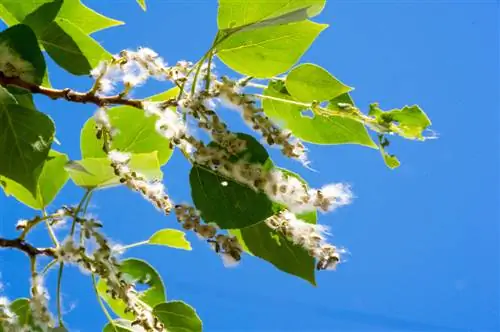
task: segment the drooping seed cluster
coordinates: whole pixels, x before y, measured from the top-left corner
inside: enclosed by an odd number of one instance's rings
[[[317,260],[316,269],[321,270],[334,269],[340,260],[340,255],[343,251],[325,242],[325,236],[327,233],[327,228],[323,226],[311,224],[299,219],[292,213],[285,210],[276,215],[266,219],[266,224],[271,228],[279,232],[296,244],[301,246],[307,251],[309,255]]]
[[[132,170],[127,166],[130,160],[130,156],[131,155],[114,150],[109,152],[108,156],[111,161],[111,165],[114,170],[116,175],[120,177],[120,182],[125,184],[133,190],[138,192],[161,211],[166,214],[169,214],[172,208],[172,204],[168,196],[165,192],[164,185],[159,181],[149,181],[142,175]]]
[[[102,226],[97,220],[93,219],[79,218],[78,221],[80,225],[84,241],[83,243],[77,244],[72,237],[67,238],[56,251],[57,259],[62,262],[77,264],[83,271],[87,271],[100,277],[106,284],[108,294],[114,299],[121,299],[126,305],[126,312],[131,312],[135,318],[134,325],[141,326],[146,331],[163,331],[163,326],[153,314],[150,307],[140,300],[138,293],[135,289],[134,285],[127,281],[120,270],[120,264],[112,245],[108,239],[98,231]],[[91,249],[86,242],[92,242],[93,245]]]
[[[48,306],[49,296],[48,292],[44,285],[43,277],[37,275],[32,278],[31,289],[31,297],[30,304],[33,320],[33,325],[39,328],[43,331],[48,331],[49,327],[53,326],[53,318],[51,314]]]
[[[177,219],[183,228],[187,230],[192,230],[198,234],[201,237],[207,240],[216,253],[220,255],[225,265],[233,265],[237,263],[241,260],[242,249],[241,246],[236,238],[225,234],[217,234],[217,227],[209,224],[202,224],[200,214],[196,209],[185,204],[180,204],[175,206],[175,211]]]
[[[252,129],[262,134],[267,144],[271,145],[277,145],[281,147],[281,152],[287,157],[301,161],[305,165],[309,164],[306,153],[306,149],[302,142],[293,136],[290,131],[282,129],[273,122],[264,112],[262,108],[256,106],[256,100],[248,95],[240,92],[241,88],[238,82],[223,78],[222,82],[217,82],[214,87],[215,91],[214,95],[219,97],[233,108],[240,110],[243,118]]]
[[[27,82],[33,82],[35,75],[35,69],[32,64],[24,60],[5,42],[2,43],[0,43],[0,73],[6,77],[17,77]]]

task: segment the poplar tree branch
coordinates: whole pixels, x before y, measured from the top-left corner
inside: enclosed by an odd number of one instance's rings
[[[0,248],[4,248],[17,249],[22,251],[26,253],[29,257],[34,257],[38,255],[43,255],[55,258],[55,252],[53,248],[38,248],[19,238],[15,239],[10,239],[0,238]]]
[[[3,72],[0,72],[0,85],[5,86],[13,86],[27,90],[35,94],[41,94],[55,100],[58,99],[64,99],[71,102],[82,103],[91,103],[100,107],[108,105],[125,105],[141,109],[143,109],[143,104],[142,100],[136,99],[129,99],[120,94],[109,96],[100,96],[91,91],[85,92],[79,92],[68,88],[60,89],[49,88],[22,80],[18,77],[6,77]],[[171,106],[176,106],[177,102],[174,100],[170,100]]]

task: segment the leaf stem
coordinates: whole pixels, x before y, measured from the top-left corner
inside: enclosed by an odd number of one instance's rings
[[[56,295],[57,309],[58,319],[59,325],[60,327],[64,327],[62,316],[61,293],[61,289],[62,279],[64,267],[64,262],[60,262],[57,283]]]
[[[146,241],[142,241],[138,242],[123,246],[120,246],[121,251],[122,250],[126,250],[143,245],[145,245],[149,244],[149,240],[144,240]]]
[[[71,228],[70,235],[73,236],[74,234],[79,213],[82,208],[83,205],[93,190],[89,189],[87,190],[86,190],[84,195],[83,196],[74,212],[73,216],[73,220]]]

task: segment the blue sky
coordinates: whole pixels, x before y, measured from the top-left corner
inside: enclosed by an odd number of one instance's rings
[[[188,252],[156,248],[134,248],[128,254],[146,259],[164,275],[168,298],[184,300],[197,308],[207,331],[500,331],[499,302],[499,127],[499,4],[492,1],[329,1],[325,10],[316,20],[331,24],[301,61],[318,63],[347,84],[356,88],[353,95],[357,105],[365,110],[370,102],[378,101],[384,109],[418,103],[433,120],[433,129],[439,133],[439,139],[423,143],[393,139],[391,150],[402,160],[402,166],[393,172],[385,167],[377,151],[357,146],[308,146],[316,174],[273,154],[275,162],[299,172],[314,186],[333,181],[343,181],[352,185],[356,198],[353,204],[320,218],[320,222],[331,226],[336,244],[347,247],[352,255],[336,272],[319,273],[317,287],[278,271],[266,262],[247,256],[237,268],[227,269],[203,242],[193,237],[194,251]],[[149,0],[149,11],[143,13],[133,0],[92,1],[85,4],[112,17],[125,21],[126,25],[97,33],[93,36],[112,52],[140,46],[152,47],[171,63],[180,59],[197,60],[209,46],[216,29],[216,1]],[[90,210],[104,222],[107,234],[123,244],[146,239],[156,230],[176,225],[173,217],[165,218],[134,193],[120,188],[98,192]],[[99,331],[107,320],[97,306],[90,279],[70,269],[63,280],[66,321],[72,331]],[[79,132],[83,123],[94,112],[91,106],[74,105],[37,98],[39,108],[52,116],[56,122],[61,150],[79,160]],[[28,261],[18,253],[3,250],[0,254],[1,280],[7,295],[11,298],[28,295]],[[189,200],[188,165],[177,153],[165,168],[165,182],[175,201]],[[13,236],[16,219],[33,215],[29,209],[0,194],[0,235]],[[58,87],[87,88],[89,83],[85,78],[73,78],[54,67],[51,82]],[[53,205],[77,202],[83,192],[69,183]],[[138,95],[148,95],[161,91],[162,87],[154,85],[141,90]],[[229,115],[229,122],[238,130],[245,128],[236,116]],[[31,238],[48,244],[44,231],[40,229]],[[47,282],[54,283],[57,274],[53,271]]]

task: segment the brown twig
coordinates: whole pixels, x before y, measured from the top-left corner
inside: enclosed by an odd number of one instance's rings
[[[5,248],[18,249],[26,253],[29,257],[34,257],[38,255],[43,255],[51,257],[55,257],[55,252],[53,248],[37,248],[23,240],[18,238],[16,239],[8,239],[0,238],[0,248]]]
[[[83,103],[93,103],[100,107],[108,105],[126,105],[142,109],[142,101],[137,99],[128,99],[119,94],[112,96],[100,96],[90,92],[78,92],[67,88],[65,89],[57,89],[49,88],[22,80],[18,77],[7,77],[0,71],[0,85],[6,86],[10,85],[27,90],[33,93],[42,94],[52,99],[64,99],[72,102]]]

